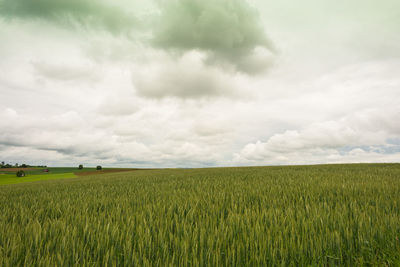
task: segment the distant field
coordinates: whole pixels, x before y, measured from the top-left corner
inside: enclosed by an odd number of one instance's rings
[[[7,172],[15,172],[20,170],[29,171],[33,171],[39,169],[39,168],[30,167],[28,168],[0,168],[0,173]]]
[[[28,182],[34,182],[44,180],[74,178],[78,176],[85,175],[96,175],[101,174],[127,171],[135,170],[132,169],[106,168],[102,170],[96,170],[96,168],[85,168],[80,170],[75,167],[52,167],[48,168],[0,168],[0,185],[10,184],[14,184]],[[27,176],[24,177],[16,177],[16,172],[19,170],[23,170]],[[48,169],[50,172],[44,172],[43,169]]]
[[[73,178],[78,177],[73,173],[59,173],[57,174],[51,174],[33,175],[22,177],[16,177],[16,175],[4,175],[0,174],[0,185],[11,184],[15,184],[29,182],[34,182],[43,180],[62,179],[69,178]]]
[[[231,168],[196,169],[144,170],[96,175],[79,176],[74,179],[61,179],[0,186],[0,266],[239,266],[400,266],[400,164],[352,164],[342,165]]]

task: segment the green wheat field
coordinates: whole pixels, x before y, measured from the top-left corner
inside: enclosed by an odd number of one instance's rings
[[[0,266],[345,266],[400,266],[400,164],[352,164],[340,165],[190,169],[140,170],[125,172],[84,176],[68,179],[49,180],[0,186]]]

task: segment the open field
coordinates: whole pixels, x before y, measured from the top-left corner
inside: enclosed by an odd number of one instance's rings
[[[8,174],[4,175],[0,174],[0,185],[13,184],[23,183],[30,182],[35,182],[44,180],[63,179],[69,178],[73,178],[78,177],[73,173],[60,173],[56,174],[41,174],[33,175],[22,177],[16,177],[16,175],[15,174],[11,175]]]
[[[122,168],[110,168],[106,169],[98,170],[93,170],[89,171],[87,170],[75,173],[79,176],[82,176],[93,175],[110,173],[123,172],[138,170],[143,170],[145,169]]]
[[[34,171],[39,169],[40,168],[29,167],[25,168],[19,167],[15,168],[15,167],[13,168],[0,168],[0,173],[11,172],[15,173],[15,172],[20,170],[27,171]]]
[[[73,179],[51,180],[22,184],[0,186],[0,266],[69,266],[73,265],[90,266],[263,266],[279,265],[286,266],[332,266],[339,265],[400,266],[400,164],[353,164],[341,165],[196,169],[147,170],[83,176]]]
[[[52,167],[48,168],[4,168],[0,169],[0,185],[9,184],[13,184],[29,182],[34,182],[44,180],[74,178],[78,176],[87,175],[96,175],[100,174],[109,173],[129,171],[136,170],[134,169],[111,168],[107,168],[100,170],[96,170],[96,168],[89,168],[79,169],[75,167]],[[27,176],[24,177],[16,177],[16,172],[19,170],[23,170]],[[50,172],[43,172],[44,169],[48,169]]]

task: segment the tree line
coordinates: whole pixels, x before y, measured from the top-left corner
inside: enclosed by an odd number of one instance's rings
[[[44,165],[30,165],[23,163],[25,164],[21,164],[15,163],[16,164],[5,163],[3,160],[0,164],[0,168],[21,168],[36,167],[40,167],[44,168],[48,167]]]

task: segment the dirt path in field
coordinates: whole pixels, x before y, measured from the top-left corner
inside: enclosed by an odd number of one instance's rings
[[[141,170],[143,169],[138,169],[131,168],[127,169],[110,169],[102,170],[90,171],[76,172],[75,175],[80,176],[94,175],[99,174],[111,173],[122,172],[133,171],[137,170]]]

